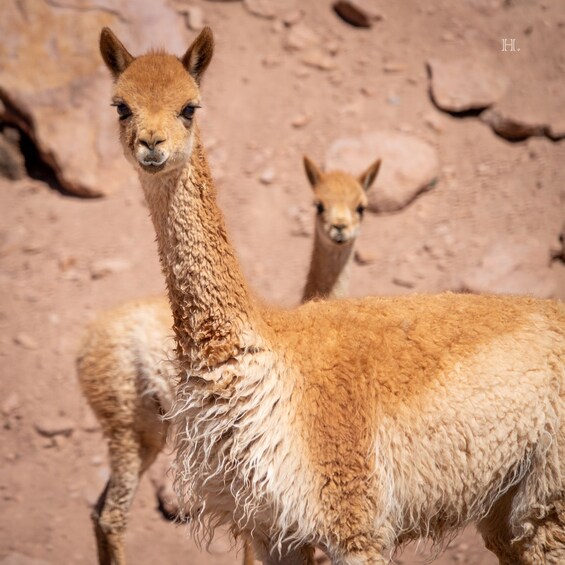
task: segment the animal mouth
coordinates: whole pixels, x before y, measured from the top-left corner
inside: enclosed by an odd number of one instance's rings
[[[344,244],[348,241],[345,235],[343,234],[337,234],[332,237],[333,242],[339,245],[343,245]]]
[[[140,165],[144,171],[151,173],[156,173],[163,170],[165,166],[166,162],[167,161],[159,162],[150,161],[146,161],[144,162],[140,162]]]

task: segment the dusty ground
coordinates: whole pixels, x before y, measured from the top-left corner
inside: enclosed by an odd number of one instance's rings
[[[307,268],[312,237],[297,223],[311,211],[311,195],[300,164],[304,151],[322,163],[333,140],[376,130],[394,130],[425,140],[438,152],[438,179],[432,188],[395,214],[368,214],[358,246],[370,264],[354,266],[351,291],[355,295],[457,289],[513,291],[565,298],[565,269],[561,261],[550,262],[551,251],[560,249],[559,237],[565,217],[565,142],[542,135],[512,143],[498,136],[474,114],[457,117],[439,110],[430,99],[426,62],[431,58],[488,54],[512,85],[505,108],[524,119],[543,119],[548,126],[560,118],[551,108],[565,108],[562,89],[550,88],[565,75],[565,5],[559,1],[494,0],[373,2],[372,7],[384,17],[368,30],[350,27],[334,14],[329,1],[293,3],[287,11],[302,9],[301,22],[287,26],[281,17],[267,19],[250,14],[240,3],[194,1],[218,37],[216,57],[203,86],[205,105],[199,121],[209,147],[230,232],[251,283],[260,294],[278,303],[293,304],[299,299]],[[164,292],[152,231],[137,183],[115,143],[104,150],[114,151],[124,182],[106,198],[87,199],[65,196],[39,179],[0,180],[0,412],[0,564],[72,564],[96,562],[89,517],[90,509],[107,477],[105,443],[79,392],[74,373],[75,347],[84,325],[99,311],[133,297]],[[225,540],[217,540],[211,553],[198,552],[184,528],[167,523],[157,509],[154,488],[146,478],[135,501],[127,541],[130,564],[233,564],[241,560]],[[324,70],[303,63],[303,49],[292,51],[285,47],[292,26],[301,25],[318,33],[333,68]],[[494,561],[471,530],[455,540],[436,563],[493,565]],[[22,2],[20,23],[47,9],[80,24],[95,9],[72,9],[56,2]],[[75,116],[83,128],[110,118],[83,110]],[[11,65],[29,47],[12,35]],[[500,52],[500,38],[516,38],[520,51]],[[420,563],[423,557],[408,550],[397,559],[400,564]],[[65,65],[54,50],[42,53],[54,64]],[[74,167],[87,166],[90,155],[78,155]],[[96,45],[96,28],[80,39]],[[142,49],[151,46],[151,36],[136,38]],[[184,29],[186,46],[195,33]],[[45,72],[40,60],[33,72]],[[109,78],[103,95],[109,98]],[[103,112],[114,113],[104,102]]]

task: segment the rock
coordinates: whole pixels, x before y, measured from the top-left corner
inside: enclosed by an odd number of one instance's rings
[[[302,23],[291,27],[285,39],[284,45],[286,49],[296,51],[301,50],[319,45],[321,42],[321,37],[309,27]]]
[[[354,138],[341,138],[332,143],[326,155],[326,170],[339,169],[358,175],[379,157],[383,160],[375,185],[368,194],[369,209],[374,212],[392,212],[400,210],[412,202],[417,196],[433,187],[439,173],[439,164],[436,150],[429,144],[411,135],[393,131],[377,131],[366,133]]]
[[[539,242],[531,240],[507,237],[498,241],[487,250],[475,265],[470,266],[462,275],[461,286],[465,290],[478,293],[487,292],[506,294],[526,294],[546,298],[553,296],[555,289],[555,283],[552,272],[547,260],[548,254],[546,247]]]
[[[536,123],[529,123],[523,119],[515,118],[503,114],[494,108],[482,113],[480,117],[481,121],[490,126],[495,133],[510,141],[520,141],[533,136],[544,136],[547,132],[547,126]]]
[[[423,120],[426,126],[427,126],[432,130],[437,133],[442,133],[444,130],[444,122],[442,118],[438,114],[438,112],[434,113],[430,112],[423,117]]]
[[[481,119],[490,125],[496,133],[510,140],[520,140],[530,136],[544,135],[554,141],[565,139],[565,112],[563,112],[563,88],[562,81],[555,79],[547,79],[541,72],[536,76],[530,78],[527,89],[518,87],[510,89],[504,97],[489,111],[481,113]]]
[[[34,423],[34,427],[39,434],[48,438],[59,436],[69,437],[73,432],[75,428],[75,423],[71,420],[63,416],[57,416],[55,417],[45,417]]]
[[[334,59],[319,48],[312,48],[307,51],[302,55],[301,60],[307,66],[321,70],[331,70],[335,68],[336,64]]]
[[[18,409],[21,405],[21,400],[18,394],[12,391],[8,396],[3,402],[1,406],[1,411],[4,416],[9,416]]]
[[[340,44],[336,41],[329,41],[324,43],[324,46],[327,52],[333,56],[334,56],[339,52],[340,48]]]
[[[275,180],[276,176],[274,169],[270,168],[267,168],[261,175],[259,179],[262,184],[268,185],[272,184]]]
[[[372,26],[372,22],[382,19],[381,15],[373,11],[373,12],[368,11],[367,3],[359,0],[339,0],[333,3],[333,9],[339,17],[347,23],[355,27],[365,28],[369,28]]]
[[[277,14],[277,3],[273,0],[243,0],[243,3],[248,12],[256,16],[267,19],[274,19]]]
[[[6,128],[0,132],[0,176],[12,180],[23,179],[26,175],[25,161],[19,146],[19,133],[16,128]]]
[[[188,28],[194,31],[198,31],[202,30],[205,24],[204,11],[198,6],[190,6],[185,9],[186,24]]]
[[[116,135],[117,120],[115,110],[110,108],[111,78],[100,57],[98,43],[101,28],[106,25],[117,31],[120,38],[131,52],[137,54],[146,49],[149,41],[155,45],[165,45],[172,51],[180,54],[186,50],[186,32],[182,20],[166,0],[156,0],[149,2],[129,2],[118,0],[105,8],[86,10],[82,1],[68,0],[62,9],[58,2],[41,2],[28,9],[12,1],[2,3],[2,16],[0,20],[3,54],[0,70],[0,121],[18,129],[30,140],[29,147],[37,149],[37,160],[42,163],[44,169],[51,170],[55,183],[61,191],[79,196],[99,196],[137,182],[135,172],[124,163],[122,151]]]
[[[556,260],[565,263],[565,225],[564,223],[558,236],[558,243],[550,249],[551,260],[554,261]]]
[[[274,55],[270,54],[264,57],[261,62],[262,62],[263,66],[264,66],[268,68],[272,68],[277,66],[280,65],[281,61],[279,58]]]
[[[373,254],[362,248],[357,247],[354,252],[354,256],[355,262],[359,265],[364,266],[372,264],[376,261],[376,256]]]
[[[24,332],[20,332],[14,336],[14,343],[28,350],[34,350],[38,349],[38,344],[36,340],[28,334]]]
[[[299,9],[295,9],[297,10],[292,10],[283,14],[281,19],[285,26],[290,27],[295,25],[301,21],[304,15],[303,11]]]
[[[398,62],[390,61],[388,61],[383,64],[383,71],[388,74],[393,74],[403,72],[406,70],[406,65],[403,64]]]
[[[87,409],[84,416],[83,420],[81,424],[81,429],[88,433],[93,433],[99,431],[101,427],[99,422],[91,410]]]
[[[107,258],[96,261],[91,264],[90,270],[91,278],[95,280],[100,279],[112,274],[123,272],[131,268],[131,263],[125,259],[117,258]]]
[[[400,277],[396,276],[398,277],[393,277],[392,282],[397,286],[398,286],[409,289],[414,288],[415,284],[413,281]]]
[[[431,76],[431,95],[434,102],[440,109],[449,112],[458,113],[473,110],[481,110],[492,105],[503,96],[508,87],[509,82],[496,65],[484,56],[474,53],[472,57],[466,56],[451,60],[432,59],[427,63]]]
[[[306,125],[310,122],[311,118],[312,117],[307,114],[299,114],[292,119],[291,123],[292,127],[296,128],[296,129],[304,127]]]

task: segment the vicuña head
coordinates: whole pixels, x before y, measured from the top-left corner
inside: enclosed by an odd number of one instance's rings
[[[120,137],[126,157],[140,170],[151,173],[169,172],[182,167],[190,157],[194,144],[195,128],[193,118],[196,111],[200,106],[200,80],[212,57],[214,44],[211,30],[206,26],[181,59],[163,52],[154,52],[135,58],[131,55],[110,29],[104,27],[100,39],[100,51],[115,80],[112,102],[118,112],[120,127]]]
[[[339,171],[324,172],[311,160],[305,155],[304,164],[308,179],[314,191],[317,213],[316,230],[322,241],[332,246],[341,246],[353,243],[359,232],[360,227],[367,204],[367,193],[374,183],[380,167],[381,159],[377,160],[361,175],[357,178],[350,174]]]

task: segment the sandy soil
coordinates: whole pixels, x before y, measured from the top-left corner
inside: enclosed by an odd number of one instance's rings
[[[396,214],[368,214],[358,243],[370,264],[353,266],[352,295],[454,290],[474,284],[496,291],[502,279],[521,291],[565,298],[565,270],[562,263],[548,261],[565,219],[565,142],[536,136],[517,143],[507,142],[474,116],[457,117],[440,111],[430,99],[426,62],[432,56],[489,51],[522,95],[524,114],[545,104],[544,83],[565,73],[565,6],[558,1],[374,2],[383,17],[369,30],[356,29],[338,19],[327,0],[301,4],[301,24],[319,32],[332,46],[335,69],[323,70],[302,63],[301,54],[284,48],[288,30],[281,20],[253,16],[239,3],[195,1],[218,36],[217,53],[203,87],[205,107],[200,116],[201,130],[210,152],[230,233],[249,279],[257,292],[276,303],[291,304],[298,302],[308,265],[311,237],[296,229],[297,215],[311,210],[311,193],[302,170],[301,157],[304,152],[321,162],[334,139],[382,129],[401,131],[429,142],[437,151],[440,161],[436,186]],[[164,292],[152,228],[135,178],[102,200],[65,197],[40,180],[27,178],[16,181],[0,180],[0,446],[0,564],[75,564],[96,562],[89,512],[108,476],[104,441],[79,391],[74,372],[76,345],[84,326],[99,311],[131,298]],[[184,526],[174,526],[159,514],[153,484],[145,477],[135,501],[127,539],[129,563],[142,565],[151,563],[221,565],[241,561],[226,539],[217,539],[210,553],[198,551]],[[436,564],[494,565],[495,561],[473,531],[468,531],[453,541]],[[499,40],[517,36],[521,52],[499,53]],[[396,562],[405,564],[421,563],[424,557],[408,549]],[[107,259],[113,260],[109,275],[93,276]],[[194,33],[186,30],[187,45]],[[140,41],[149,48],[150,36]]]

